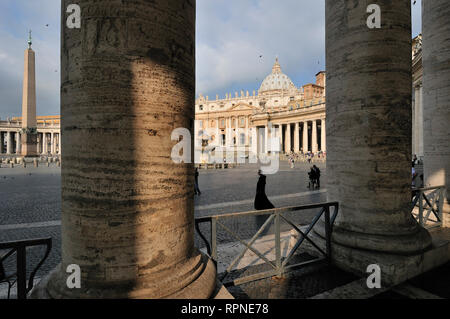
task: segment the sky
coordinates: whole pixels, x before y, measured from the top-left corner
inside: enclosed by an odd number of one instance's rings
[[[284,73],[290,77],[297,87],[314,81],[315,74],[325,68],[325,37],[324,0],[197,0],[197,27],[196,42],[197,70],[196,91],[213,99],[217,94],[222,98],[228,93],[258,90],[261,83],[270,72],[276,56],[278,56]],[[23,65],[23,55],[27,45],[27,33],[30,27],[33,31],[33,48],[36,53],[37,115],[59,115],[60,69],[60,0],[0,0],[0,118],[21,116]],[[413,6],[413,37],[421,32],[421,0]]]

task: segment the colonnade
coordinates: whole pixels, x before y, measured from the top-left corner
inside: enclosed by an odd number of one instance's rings
[[[61,153],[60,132],[38,132],[38,154],[43,155],[60,155]],[[18,131],[0,131],[0,154],[11,155],[21,155],[21,142],[22,134]]]

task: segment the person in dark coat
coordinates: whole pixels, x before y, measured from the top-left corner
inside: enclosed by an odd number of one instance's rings
[[[195,169],[195,173],[194,190],[194,194],[197,195],[201,195],[201,192],[199,188],[198,179],[199,175],[198,168]]]
[[[315,173],[315,176],[317,187],[320,188],[320,178],[321,172],[319,168],[315,165],[313,165],[313,169]]]
[[[255,195],[254,208],[257,210],[262,210],[271,209],[275,208],[273,204],[269,201],[265,192],[266,178],[266,176],[262,174],[261,170],[258,171],[259,179],[257,184],[256,197]]]

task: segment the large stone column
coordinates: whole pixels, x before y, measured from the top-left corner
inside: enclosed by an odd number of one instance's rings
[[[289,122],[286,126],[285,144],[285,151],[286,153],[290,153],[291,151],[291,125]]]
[[[321,150],[322,152],[326,152],[327,148],[326,147],[326,119],[321,119]]]
[[[295,123],[294,136],[294,152],[298,153],[300,149],[299,136],[299,123],[297,122]]]
[[[19,155],[21,154],[21,136],[20,132],[17,132],[16,135],[16,154]]]
[[[170,157],[175,142],[171,141],[171,133],[178,128],[187,128],[193,133],[195,95],[195,1],[108,1],[86,0],[81,2],[81,29],[69,29],[62,25],[62,68],[61,95],[62,143],[64,147],[62,173],[62,263],[47,281],[46,291],[51,297],[90,298],[207,298],[215,291],[215,266],[194,247],[194,198],[193,193],[194,171],[192,164],[175,164]],[[68,290],[66,267],[72,264],[80,265],[82,277],[81,289]],[[62,20],[65,21],[67,7],[72,1],[64,0],[62,4]]]
[[[268,126],[268,124],[266,124],[264,128],[264,154],[268,154],[270,150],[269,149],[270,138],[270,134]]]
[[[317,153],[318,149],[317,136],[317,122],[318,121],[314,120],[312,122],[312,142],[311,140],[312,146],[312,151],[313,153]]]
[[[303,152],[306,153],[307,153],[309,149],[308,140],[308,123],[306,120],[303,124]]]
[[[333,232],[333,252],[335,261],[341,266],[352,268],[364,273],[370,263],[380,264],[384,273],[401,271],[382,262],[392,260],[393,256],[421,253],[432,244],[430,236],[411,216],[410,202],[411,198],[411,0],[386,1],[379,3],[382,15],[381,29],[369,29],[366,23],[368,1],[326,0],[327,119],[327,129],[328,153],[327,158],[328,200],[339,202],[339,213]],[[323,237],[323,227],[320,231]]]
[[[419,127],[421,124],[421,121],[423,126],[423,119],[420,114],[421,101],[420,94],[420,90],[419,86],[415,87],[414,88],[414,113],[413,120],[414,118],[413,126],[414,138],[413,151],[412,153],[417,155],[418,157],[419,155],[419,142],[420,140]]]
[[[13,151],[12,134],[9,130],[7,133],[7,139],[6,137],[7,145],[7,149],[6,153],[9,155],[11,155]]]
[[[450,190],[450,128],[449,124],[450,120],[450,51],[449,47],[450,37],[450,26],[449,22],[450,12],[450,2],[445,0],[423,1],[423,79],[423,106],[424,128],[424,170],[425,184],[430,186],[447,185],[446,211],[449,212]]]

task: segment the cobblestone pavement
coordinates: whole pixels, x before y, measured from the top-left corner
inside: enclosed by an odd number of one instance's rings
[[[60,193],[61,185],[60,169],[54,163],[49,167],[42,165],[38,168],[30,167],[0,168],[0,242],[37,238],[53,237],[53,249],[47,261],[38,273],[38,276],[43,276],[56,266],[60,261],[61,251],[61,234],[60,223],[61,197]],[[195,198],[196,210],[196,216],[253,210],[253,199],[258,178],[256,165],[244,165],[233,169],[219,170],[201,170],[199,179],[202,195]],[[278,174],[268,176],[266,192],[276,206],[298,205],[325,200],[325,192],[310,192],[307,186],[307,170],[309,166],[305,164],[299,165],[294,169],[290,169],[286,162],[281,162],[281,167]],[[257,219],[233,221],[230,225],[243,239],[253,235],[262,221]],[[28,273],[38,263],[43,253],[43,249],[33,248],[27,252]],[[322,186],[326,185],[326,176],[323,163],[319,165],[323,172]],[[13,259],[7,262],[6,267],[10,268],[16,266]],[[222,235],[218,241],[230,241],[233,239]],[[196,235],[196,245],[204,246]],[[299,198],[296,193],[302,193]]]

